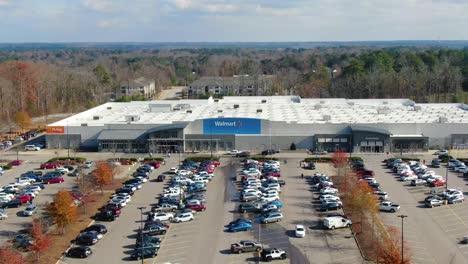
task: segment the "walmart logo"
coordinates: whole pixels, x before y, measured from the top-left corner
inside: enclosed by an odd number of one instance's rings
[[[215,121],[214,124],[217,127],[242,127],[243,123],[240,121],[233,121],[229,122],[223,121]]]

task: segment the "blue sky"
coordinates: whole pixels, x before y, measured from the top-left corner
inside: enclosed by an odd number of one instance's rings
[[[416,40],[420,39],[447,40],[451,39],[468,40],[468,0],[261,0],[257,1],[241,0],[63,0],[0,0],[0,42],[173,42],[290,41],[345,41],[368,40]]]

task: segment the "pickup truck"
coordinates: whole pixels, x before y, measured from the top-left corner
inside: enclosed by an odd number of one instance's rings
[[[399,210],[400,209],[400,205],[394,203],[390,201],[382,201],[379,206],[380,211],[392,212],[393,213]]]
[[[262,244],[252,241],[244,240],[237,243],[231,244],[231,248],[230,249],[232,253],[236,253],[240,254],[244,252],[255,252],[253,251],[259,252],[263,250],[263,248]]]

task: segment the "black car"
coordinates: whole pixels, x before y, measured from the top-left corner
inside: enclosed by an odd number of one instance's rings
[[[250,156],[250,152],[241,152],[237,154],[236,153],[236,157],[249,157]]]
[[[19,234],[18,236],[17,234],[13,240],[13,242],[14,246],[24,248],[26,248],[32,245],[32,238],[24,234]]]
[[[106,234],[108,231],[106,227],[107,226],[105,226],[101,224],[94,224],[90,226],[83,230],[82,232],[92,231],[96,231],[101,234]]]
[[[146,243],[159,244],[161,243],[161,239],[158,237],[151,236],[145,235],[143,236],[137,236],[136,241],[135,243],[136,247],[141,247],[141,245]]]
[[[170,204],[179,205],[180,201],[178,200],[180,199],[168,197],[161,197],[160,199],[159,197],[158,204],[162,204],[166,203]]]
[[[239,207],[239,212],[243,213],[247,213],[247,212],[251,213],[251,212],[255,213],[260,211],[260,209],[253,204],[249,203],[245,203],[247,204],[240,204]]]
[[[96,244],[98,241],[98,239],[96,235],[92,233],[83,233],[85,234],[81,234],[75,241],[76,244],[90,246]]]
[[[268,149],[263,151],[262,150],[261,155],[272,155],[280,152],[277,150],[272,149]]]
[[[160,243],[153,243],[145,241],[146,242],[135,244],[135,250],[141,250],[142,248],[147,249],[159,249],[160,247]]]
[[[117,219],[118,219],[119,215],[115,214],[112,210],[105,210],[100,212],[99,212],[95,215],[94,219],[98,221],[113,221]]]
[[[139,179],[136,178],[132,179],[125,181],[124,185],[125,184],[140,184],[144,183]]]
[[[327,203],[325,204],[321,204],[320,208],[318,209],[321,211],[332,211],[337,210],[342,208],[342,206],[340,204],[336,203]]]
[[[2,208],[17,208],[21,206],[22,204],[21,200],[18,199],[14,199],[7,202],[2,205]]]
[[[143,230],[138,230],[138,234],[139,236],[144,235],[148,235],[152,236],[157,235],[162,235],[166,233],[168,228],[164,226],[155,225],[151,225],[146,228],[143,228]]]
[[[126,193],[132,196],[134,193],[134,192],[131,187],[127,186],[129,187],[125,187],[125,186],[121,188],[116,190],[115,193],[117,194],[122,193]]]
[[[156,181],[161,182],[165,180],[166,176],[162,174],[160,175],[156,178]]]
[[[91,255],[92,253],[92,249],[86,246],[79,246],[77,247],[73,247],[68,250],[66,255],[69,257],[80,258],[85,258]]]
[[[434,168],[440,168],[441,166],[441,160],[439,159],[433,159],[431,162],[431,166]]]
[[[153,248],[148,248],[144,249],[140,249],[134,250],[135,251],[131,254],[131,258],[135,260],[147,258],[153,258],[157,255],[158,251],[156,248],[152,249]]]

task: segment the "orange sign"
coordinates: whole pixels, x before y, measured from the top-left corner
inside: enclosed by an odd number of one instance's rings
[[[64,127],[62,126],[47,126],[46,129],[46,133],[49,134],[64,134]]]

